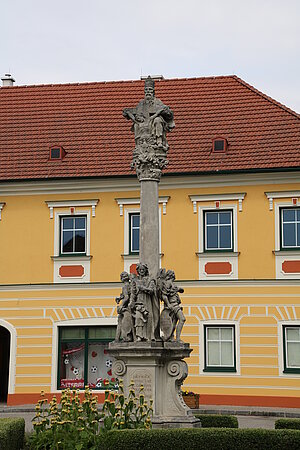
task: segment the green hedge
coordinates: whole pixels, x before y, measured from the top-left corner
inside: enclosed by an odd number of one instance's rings
[[[291,429],[300,430],[300,419],[279,419],[275,421],[275,429]]]
[[[100,439],[98,448],[108,450],[151,450],[155,449],[172,450],[197,450],[242,450],[280,450],[284,449],[293,450],[299,450],[300,446],[300,432],[293,430],[276,430],[254,429],[222,429],[166,429],[144,430],[133,430],[111,431],[103,435]]]
[[[213,414],[195,414],[195,417],[200,419],[202,427],[205,428],[209,428],[213,427],[220,428],[238,428],[238,419],[234,416],[229,415]]]
[[[0,450],[19,450],[23,448],[25,427],[25,422],[23,418],[0,418]]]

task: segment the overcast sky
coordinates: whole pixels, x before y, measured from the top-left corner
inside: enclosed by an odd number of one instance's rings
[[[18,85],[132,79],[138,79],[141,75],[160,74],[166,78],[211,76],[235,74],[262,91],[300,113],[300,0],[94,0],[6,0],[1,3],[0,16],[0,74],[11,72]]]

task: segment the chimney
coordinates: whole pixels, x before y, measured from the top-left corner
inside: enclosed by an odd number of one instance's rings
[[[13,85],[15,81],[15,79],[10,75],[12,74],[5,74],[4,77],[1,78],[2,82],[2,87],[8,87],[13,86]]]

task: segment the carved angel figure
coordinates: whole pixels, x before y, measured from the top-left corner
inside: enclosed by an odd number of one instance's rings
[[[115,341],[120,341],[121,339],[124,341],[133,341],[134,337],[134,332],[132,316],[130,300],[131,300],[131,292],[130,277],[127,272],[121,272],[120,278],[123,284],[122,291],[119,297],[118,296],[115,300],[117,304],[118,321]],[[120,305],[121,301],[123,303]]]
[[[178,293],[184,293],[184,290],[175,284],[175,274],[173,270],[169,270],[161,269],[158,276],[158,295],[164,304],[164,308],[161,314],[161,327],[163,334],[163,341],[173,341],[175,329],[176,329],[176,342],[182,342],[180,338],[183,326],[186,320],[182,310],[181,301]]]

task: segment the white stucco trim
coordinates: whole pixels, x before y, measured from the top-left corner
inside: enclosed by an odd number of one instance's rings
[[[238,279],[238,255],[237,220],[237,212],[238,208],[237,204],[224,204],[216,208],[215,205],[208,206],[198,205],[198,250],[197,255],[199,259],[199,280],[212,279],[218,280],[225,279]],[[203,215],[203,211],[209,211],[207,210],[217,211],[228,210],[232,210],[233,241],[233,252],[207,253],[204,252],[204,242],[203,236],[204,230]],[[207,274],[205,271],[205,266],[207,262],[211,262],[213,258],[214,262],[230,262],[232,269],[229,274]]]
[[[68,320],[62,321],[54,322],[53,326],[52,351],[52,359],[51,382],[51,392],[61,392],[61,390],[57,389],[57,384],[58,362],[58,355],[59,335],[58,328],[68,326],[107,326],[111,325],[116,326],[117,324],[117,317],[110,318],[102,317],[98,318],[89,318]]]
[[[140,205],[140,198],[115,198],[115,200],[117,203],[120,209],[120,216],[123,216],[124,214],[124,206]],[[159,197],[159,204],[162,204],[163,208],[163,213],[165,216],[166,212],[166,206],[170,198],[169,196],[165,196],[163,197]]]
[[[196,215],[197,211],[197,203],[200,202],[217,202],[226,201],[237,200],[238,202],[239,207],[239,211],[242,211],[242,203],[246,195],[246,193],[230,193],[228,194],[217,194],[195,195],[189,195],[190,200],[193,204],[193,211]]]
[[[50,217],[52,220],[53,216],[54,208],[69,208],[84,207],[88,206],[92,208],[92,217],[95,217],[95,209],[99,201],[99,199],[94,199],[90,200],[77,200],[55,201],[46,201],[47,206],[49,207],[50,213]],[[68,214],[70,214],[70,211],[68,211]]]
[[[8,394],[14,394],[15,390],[16,365],[16,359],[17,339],[17,335],[15,327],[5,320],[4,319],[0,319],[0,326],[4,327],[6,329],[10,332],[10,352],[9,369],[8,392]]]

